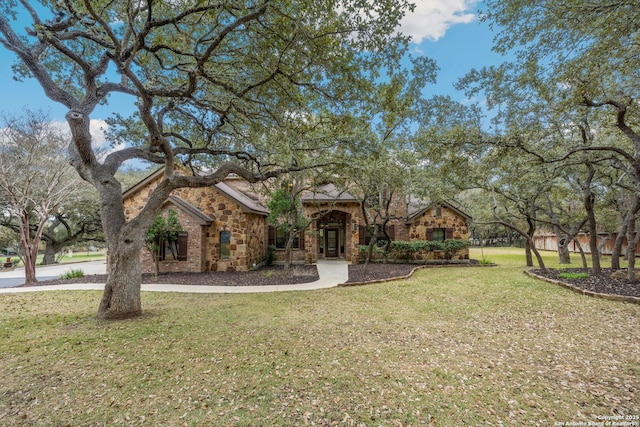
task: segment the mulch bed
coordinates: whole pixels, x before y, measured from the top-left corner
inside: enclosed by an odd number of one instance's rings
[[[214,272],[192,273],[163,273],[158,276],[151,274],[143,274],[142,283],[147,284],[155,283],[164,284],[239,286],[281,285],[307,283],[320,279],[315,265],[294,265],[288,273],[280,266],[263,267],[256,270],[241,272]],[[349,279],[347,283],[360,283],[404,277],[411,273],[417,266],[413,264],[371,264],[367,266],[361,265],[349,265]],[[42,286],[75,283],[106,283],[107,275],[88,275],[80,278],[66,279],[58,279],[38,282],[35,286]]]
[[[600,294],[640,297],[640,282],[636,281],[630,282],[625,279],[620,279],[612,278],[611,275],[615,270],[609,269],[602,269],[603,273],[601,277],[593,276],[590,269],[575,268],[559,269],[547,269],[546,273],[538,269],[528,270],[534,274],[549,279],[566,283],[576,288],[589,292]],[[588,273],[590,277],[584,278],[565,278],[558,276],[562,273]]]
[[[252,271],[238,272],[234,271],[226,272],[180,273],[162,273],[157,276],[153,274],[142,274],[142,284],[165,284],[194,285],[239,286],[274,285],[306,283],[316,281],[319,277],[316,266],[312,265],[293,265],[288,273],[282,266],[263,267]],[[75,283],[105,283],[107,279],[106,273],[99,275],[87,275],[81,278],[65,279],[58,279],[38,282],[35,286],[42,286]]]
[[[345,283],[364,283],[374,281],[388,280],[394,278],[398,278],[405,277],[413,271],[419,265],[413,264],[387,264],[373,263],[365,266],[364,264],[349,265],[349,280]]]

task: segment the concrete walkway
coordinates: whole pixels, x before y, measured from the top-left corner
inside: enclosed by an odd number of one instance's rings
[[[348,264],[343,260],[319,260],[317,264],[319,280],[313,282],[298,284],[254,286],[212,286],[157,284],[142,284],[142,291],[165,292],[206,293],[248,293],[315,290],[334,287],[348,280]],[[8,288],[0,288],[0,293],[17,293],[62,290],[104,290],[104,284],[87,284],[77,283],[73,284]]]

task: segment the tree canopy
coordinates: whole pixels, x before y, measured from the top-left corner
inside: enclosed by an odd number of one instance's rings
[[[390,79],[401,72],[401,59],[408,50],[407,38],[395,32],[400,18],[413,7],[407,1],[385,0],[306,1],[270,0],[237,0],[225,2],[194,0],[76,0],[6,1],[0,7],[0,44],[16,55],[15,73],[18,78],[35,77],[49,98],[69,109],[66,118],[74,138],[69,150],[73,167],[99,191],[103,226],[110,256],[110,273],[98,314],[106,318],[134,316],[141,312],[139,292],[141,278],[138,254],[144,243],[144,231],[152,225],[158,210],[172,190],[179,187],[213,185],[232,172],[252,182],[269,179],[283,173],[341,161],[367,145],[359,130],[367,126],[372,98],[383,78]],[[164,177],[137,218],[124,218],[121,185],[114,176],[124,161],[140,158],[164,166]],[[129,144],[102,157],[96,155],[89,130],[90,118],[96,107],[116,95],[128,98],[137,111],[131,116],[120,114],[110,118],[113,140]],[[191,176],[175,173],[176,162],[186,163],[194,172]],[[18,14],[31,20],[26,29]],[[296,156],[313,150],[315,156]]]

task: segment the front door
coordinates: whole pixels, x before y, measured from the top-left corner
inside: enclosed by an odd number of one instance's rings
[[[325,234],[326,236],[326,257],[338,257],[339,253],[338,252],[339,245],[338,247],[338,229],[327,229]]]

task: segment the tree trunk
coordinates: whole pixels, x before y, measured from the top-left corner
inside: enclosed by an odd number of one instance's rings
[[[528,267],[532,267],[534,266],[532,252],[531,247],[532,249],[533,244],[529,239],[525,240],[525,248],[526,266]]]
[[[41,219],[39,224],[34,234],[33,239],[30,233],[29,222],[29,214],[25,212],[19,220],[20,222],[20,233],[21,245],[23,250],[25,278],[25,285],[31,285],[37,283],[38,281],[36,277],[36,267],[39,243],[41,238],[42,230],[45,220]]]
[[[291,257],[295,236],[296,234],[294,230],[289,230],[288,236],[285,247],[284,258],[284,271],[289,272],[291,265]]]
[[[25,285],[32,285],[38,282],[36,275],[36,261],[33,257],[31,253],[31,249],[29,248],[24,251],[24,261],[25,281]]]
[[[568,247],[571,240],[569,236],[562,233],[554,227],[557,231],[556,230],[556,235],[558,243],[558,248],[559,264],[571,264],[570,252]]]
[[[626,233],[626,224],[623,224],[616,237],[611,257],[611,265],[612,269],[620,269],[620,257],[622,254],[622,247]]]
[[[640,239],[640,233],[636,232],[637,213],[640,208],[640,198],[636,198],[636,202],[633,208],[629,214],[629,219],[627,225],[627,252],[628,272],[627,276],[628,280],[633,282],[636,281],[635,276],[635,267],[636,247]]]
[[[45,249],[43,258],[42,263],[42,265],[52,265],[56,263],[56,252],[55,248],[53,244],[50,240],[46,239],[45,240]]]
[[[570,253],[568,249],[568,246],[571,240],[570,236],[569,236],[561,230],[560,221],[558,216],[553,208],[553,204],[551,200],[548,192],[547,191],[546,196],[548,204],[548,213],[552,220],[553,231],[556,237],[556,240],[558,244],[558,248],[559,264],[571,264]]]
[[[588,264],[586,255],[582,247],[582,246],[578,240],[576,240],[576,241],[581,258],[582,264],[584,269],[586,269],[588,268]]]
[[[140,289],[141,291],[142,273],[140,255],[141,246],[127,239],[120,243],[118,250],[110,251],[109,256],[109,274],[98,310],[98,317],[104,319],[121,319],[134,317],[142,314]]]
[[[595,175],[595,168],[591,163],[587,162],[588,173],[584,185],[583,201],[588,220],[587,221],[589,233],[589,243],[591,252],[592,266],[592,271],[594,276],[599,277],[602,275],[602,271],[600,263],[600,256],[598,246],[597,225],[594,208],[594,195],[591,191],[591,186],[592,180]]]
[[[531,245],[533,253],[535,254],[537,262],[538,262],[539,268],[542,272],[546,272],[546,270],[547,270],[542,257],[538,250],[535,247],[532,242],[532,244]]]

